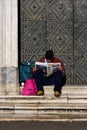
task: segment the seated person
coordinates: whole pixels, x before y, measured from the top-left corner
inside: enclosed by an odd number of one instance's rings
[[[39,70],[39,69],[34,67],[33,70],[33,75],[36,82],[37,88],[38,89],[37,96],[45,95],[44,94],[44,90],[43,86],[48,85],[54,85],[54,96],[59,97],[61,94],[61,90],[63,85],[65,85],[66,81],[66,73],[64,65],[61,60],[55,57],[54,58],[54,54],[52,50],[47,50],[45,54],[45,57],[42,58],[38,61],[41,62],[56,63],[61,63],[61,65],[56,72],[54,72],[51,76],[47,77],[40,71]]]

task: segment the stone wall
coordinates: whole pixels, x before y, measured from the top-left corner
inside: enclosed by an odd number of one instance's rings
[[[13,94],[17,94],[19,93],[18,89],[19,91],[18,82],[18,18],[17,14],[18,15],[17,11],[18,5],[17,0],[0,0],[0,95],[3,94],[1,95]]]

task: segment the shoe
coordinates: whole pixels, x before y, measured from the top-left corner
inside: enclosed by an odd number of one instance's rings
[[[54,95],[55,97],[59,97],[60,96],[60,92],[56,91],[54,91]]]
[[[44,95],[44,91],[40,90],[39,90],[36,95],[39,96],[40,96]]]

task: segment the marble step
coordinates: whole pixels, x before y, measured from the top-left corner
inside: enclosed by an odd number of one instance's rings
[[[57,103],[52,103],[48,102],[44,103],[25,103],[27,102],[23,103],[15,103],[9,102],[7,103],[3,102],[5,103],[0,103],[0,120],[41,120],[39,121],[43,120],[48,121],[53,120],[51,121],[56,120],[73,120],[77,119],[82,120],[87,120],[87,104],[85,103],[81,104],[75,103],[71,104],[73,103],[62,103],[64,104],[59,103],[55,102]]]
[[[49,95],[39,96],[29,96],[15,95],[10,95],[0,96],[0,103],[7,102],[11,102],[16,103],[14,102],[21,103],[46,103],[44,102],[51,103],[55,103],[55,102],[63,104],[64,103],[82,103],[80,104],[85,103],[87,103],[87,94],[63,94],[59,97],[54,97],[56,96],[52,95],[47,94]]]
[[[21,115],[21,113],[1,113],[0,116],[0,121],[71,121],[69,122],[76,121],[87,121],[87,114],[85,113],[71,113],[73,114],[69,113],[64,113],[50,114],[35,114],[37,115],[30,113],[32,114],[28,113],[24,114],[23,111]]]
[[[83,95],[79,95],[79,98],[78,96],[74,97],[76,96],[68,97],[70,96],[64,96],[63,94],[63,96],[56,98],[57,97],[43,96],[39,97],[35,96],[10,96],[0,97],[0,111],[5,110],[22,110],[20,111],[25,110],[36,110],[36,111],[41,109],[42,110],[59,110],[66,111],[70,110],[74,111],[72,110],[76,111],[81,110],[86,111],[87,109],[87,96],[83,97],[80,97]]]
[[[87,94],[87,85],[65,85],[62,89],[62,94],[71,94],[69,95],[74,94]],[[49,94],[52,95],[54,91],[53,90],[54,86],[44,86],[44,87],[45,94]],[[23,88],[23,86],[21,86],[20,89],[20,95]]]
[[[68,120],[74,119],[72,120],[82,119],[86,120],[87,118],[87,87],[83,86],[79,87],[73,86],[74,87],[65,86],[62,91],[62,95],[59,97],[54,97],[53,92],[53,88],[51,87],[46,87],[48,86],[44,87],[45,93],[45,95],[43,96],[22,96],[21,94],[17,95],[6,95],[0,96],[0,119],[7,120],[48,120],[66,120],[70,119]]]
[[[45,102],[49,101],[47,102],[52,102],[52,103],[56,101],[60,103],[60,102],[63,103],[87,103],[87,87],[81,88],[83,87],[79,88],[75,88],[75,90],[73,86],[73,88],[67,88],[69,87],[63,88],[62,93],[60,97],[55,97],[53,91],[52,87],[45,87],[45,95],[43,96],[24,96],[20,94],[18,95],[0,95],[0,103],[3,102],[21,102],[19,103],[26,102],[26,103],[29,102],[36,103],[41,102]]]

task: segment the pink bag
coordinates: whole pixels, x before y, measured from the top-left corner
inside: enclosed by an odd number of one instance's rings
[[[37,87],[35,81],[35,79],[27,79],[22,90],[22,95],[36,95],[37,91]]]

